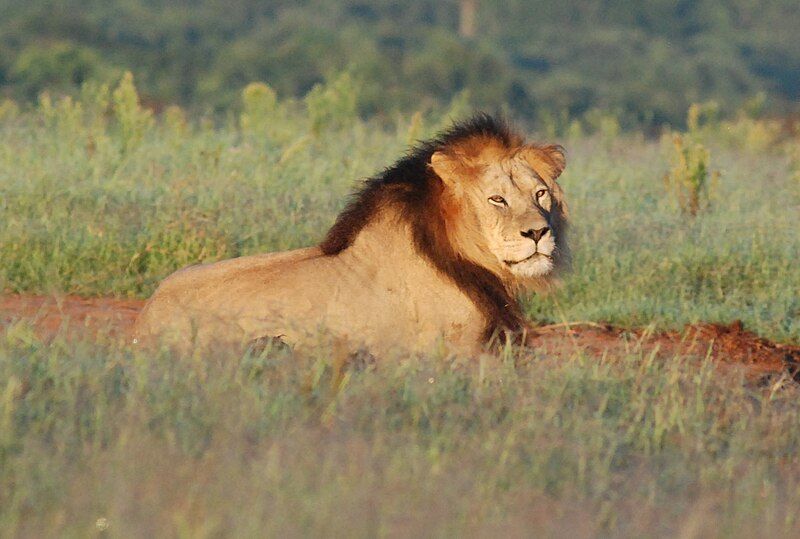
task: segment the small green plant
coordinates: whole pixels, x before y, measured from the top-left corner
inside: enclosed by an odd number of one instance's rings
[[[570,122],[566,130],[565,137],[569,140],[578,140],[585,137],[584,128],[580,120],[576,119],[570,120]]]
[[[82,104],[92,122],[105,128],[106,120],[111,104],[111,91],[109,85],[95,81],[88,81],[82,85],[78,98]]]
[[[438,128],[442,129],[445,128],[455,120],[467,116],[473,109],[471,92],[465,89],[459,92],[452,97],[440,119]]]
[[[243,111],[240,116],[240,127],[244,133],[263,133],[269,126],[270,121],[276,110],[278,105],[276,92],[267,84],[260,82],[254,82],[249,84],[243,89],[242,94]]]
[[[537,112],[536,122],[538,131],[544,136],[548,138],[555,138],[559,136],[564,132],[564,128],[570,121],[569,112],[563,108],[559,111],[549,109],[545,109]]]
[[[788,152],[790,160],[790,165],[794,178],[800,186],[800,138],[795,138],[794,143],[789,146]]]
[[[85,131],[84,110],[80,101],[75,101],[69,96],[62,96],[55,104],[49,94],[45,92],[39,96],[39,111],[48,129],[51,129],[58,133],[69,136],[75,136]]]
[[[183,109],[176,105],[171,105],[164,111],[163,118],[163,122],[168,131],[177,138],[182,138],[187,134],[189,125]]]
[[[780,121],[762,117],[766,99],[763,93],[748,100],[738,109],[734,118],[725,120],[721,119],[721,108],[718,102],[714,101],[691,105],[687,114],[687,128],[693,139],[697,141],[713,141],[717,143],[725,143],[728,147],[738,148],[745,147],[753,151],[764,152],[780,148],[786,137]]]
[[[767,108],[767,94],[761,90],[751,97],[745,100],[739,110],[740,114],[745,115],[750,118],[755,119],[763,118]]]
[[[597,133],[600,137],[604,144],[608,147],[619,138],[621,131],[621,126],[618,114],[613,112],[600,109],[593,109],[585,114],[585,122],[589,132]]]
[[[674,193],[681,211],[693,217],[709,205],[713,188],[717,182],[719,173],[710,169],[710,152],[701,141],[710,132],[715,132],[715,128],[718,124],[719,104],[713,100],[701,104],[695,103],[690,106],[687,113],[687,133],[676,132],[671,134],[672,141],[671,169],[664,179],[667,189]]]
[[[417,111],[412,115],[407,132],[406,144],[410,146],[416,143],[416,141],[420,139],[423,127],[424,120],[421,112]]]
[[[687,114],[687,127],[689,132],[695,135],[703,128],[715,126],[719,122],[720,107],[718,102],[712,100],[702,103],[693,103],[689,108]]]
[[[718,177],[718,172],[709,170],[710,151],[699,142],[694,141],[690,135],[674,133],[672,139],[673,146],[672,167],[665,177],[665,182],[668,189],[675,193],[681,211],[694,217],[709,204],[710,192]]]
[[[357,118],[358,88],[356,82],[349,73],[345,72],[325,84],[318,84],[306,95],[305,100],[308,116],[311,122],[311,131],[316,135],[327,129],[333,129],[345,127],[353,123]]]
[[[121,130],[124,150],[128,151],[137,146],[154,123],[151,111],[140,106],[138,93],[135,87],[132,72],[126,72],[112,94],[112,98],[114,114]]]
[[[19,114],[20,110],[16,102],[10,99],[4,99],[0,104],[0,121],[8,119],[12,119],[16,118]]]
[[[782,127],[779,121],[766,119],[754,119],[741,113],[737,119],[727,123],[725,130],[729,137],[733,139],[733,143],[740,146],[744,146],[751,150],[761,152],[776,148],[782,143]]]

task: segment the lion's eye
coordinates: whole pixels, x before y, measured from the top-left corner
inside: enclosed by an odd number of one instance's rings
[[[507,203],[504,198],[498,195],[494,195],[488,199],[489,202],[495,205],[500,206],[507,206]]]
[[[545,189],[540,189],[542,190],[538,190],[535,194],[537,200],[541,199],[546,193],[547,195],[547,190]]]

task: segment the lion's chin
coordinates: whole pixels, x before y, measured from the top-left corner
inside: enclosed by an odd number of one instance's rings
[[[523,261],[509,265],[510,272],[517,276],[526,278],[537,277],[541,277],[550,273],[554,268],[554,260],[549,256],[539,253]]]

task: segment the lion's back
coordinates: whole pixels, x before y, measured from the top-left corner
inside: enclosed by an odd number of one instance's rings
[[[199,324],[208,325],[209,313],[218,312],[227,303],[229,309],[235,309],[236,300],[248,295],[246,290],[235,291],[238,285],[251,283],[253,275],[257,275],[260,282],[267,284],[272,280],[278,280],[294,273],[293,267],[302,262],[322,256],[318,246],[287,251],[263,254],[236,258],[213,263],[190,266],[179,270],[164,279],[146,304],[136,321],[134,329],[135,342],[161,337],[168,337],[171,342],[191,339]]]

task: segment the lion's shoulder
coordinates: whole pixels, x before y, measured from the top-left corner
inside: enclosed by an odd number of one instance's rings
[[[515,330],[522,328],[522,313],[508,288],[497,274],[470,259],[463,251],[463,242],[454,241],[450,231],[458,227],[465,214],[453,199],[445,195],[442,180],[431,167],[431,157],[438,152],[480,152],[489,147],[511,153],[517,150],[524,140],[503,121],[485,114],[479,114],[454,126],[431,139],[420,143],[395,163],[378,175],[367,180],[340,214],[320,245],[321,251],[328,256],[334,256],[349,248],[367,225],[389,212],[395,212],[411,229],[410,237],[418,254],[458,286],[484,314],[487,321],[487,335],[493,333],[498,327]]]

